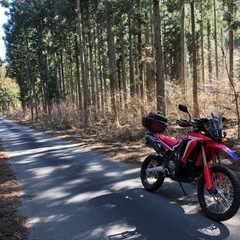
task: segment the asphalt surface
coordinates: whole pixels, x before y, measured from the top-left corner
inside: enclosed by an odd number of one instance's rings
[[[10,155],[10,163],[20,181],[22,205],[19,210],[22,215],[28,218],[29,240],[130,240],[135,239],[144,240],[175,239],[179,240],[212,239],[240,239],[240,212],[230,220],[220,223],[213,222],[202,214],[197,202],[195,190],[189,185],[184,185],[189,195],[185,197],[177,183],[166,180],[161,189],[156,193],[149,193],[143,189],[139,178],[140,166],[122,163],[113,160],[105,156],[80,147],[76,144],[58,139],[16,124],[2,118],[0,118],[0,136],[3,142],[5,150]]]

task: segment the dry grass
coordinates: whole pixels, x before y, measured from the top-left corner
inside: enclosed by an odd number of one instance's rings
[[[24,117],[22,113],[11,117],[12,119],[32,127],[58,136],[64,139],[72,140],[78,142],[95,150],[108,153],[113,157],[128,161],[137,157],[136,149],[140,149],[146,151],[142,142],[145,130],[141,127],[141,117],[146,113],[155,111],[156,102],[148,102],[136,96],[119,105],[118,108],[119,115],[118,116],[120,125],[116,125],[115,117],[107,107],[97,114],[89,109],[89,125],[85,125],[84,114],[79,112],[76,106],[67,102],[63,102],[59,105],[54,106],[50,116],[42,112],[39,113],[39,120],[31,123],[29,113],[25,112]],[[237,138],[237,130],[235,108],[231,91],[232,90],[228,83],[223,81],[221,83],[221,87],[212,79],[212,83],[199,88],[199,105],[201,117],[207,117],[211,111],[223,114],[228,120],[226,125],[226,129],[228,134],[228,138],[234,139],[233,142],[238,143]],[[181,92],[176,90],[177,86],[168,82],[167,85],[167,95],[166,99],[167,105],[167,116],[169,119],[169,126],[166,133],[174,137],[180,136],[186,129],[176,128],[175,120],[180,117],[188,117],[178,110],[178,103],[185,103],[189,108],[190,114],[192,111],[191,92],[191,86],[188,90],[187,100],[183,100]],[[111,152],[107,150],[111,148]],[[126,154],[122,154],[125,150]]]
[[[3,151],[2,144],[0,140],[0,240],[17,240],[21,239],[23,240],[27,239],[27,235],[28,235],[27,231],[25,217],[19,216],[18,212],[18,208],[20,204],[20,191],[17,179],[16,179],[15,175],[12,171],[9,166],[8,159],[7,155]]]

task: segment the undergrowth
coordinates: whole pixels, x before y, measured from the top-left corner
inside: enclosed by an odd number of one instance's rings
[[[55,130],[67,130],[69,129],[81,131],[82,133],[100,136],[106,140],[116,138],[123,141],[130,141],[139,140],[142,135],[144,130],[141,125],[141,119],[144,114],[156,111],[156,102],[149,102],[146,100],[142,100],[139,96],[131,97],[125,102],[118,105],[118,118],[120,124],[117,126],[113,114],[107,106],[105,109],[98,110],[97,114],[93,112],[93,107],[89,107],[88,112],[89,125],[86,125],[84,121],[84,113],[79,110],[76,105],[66,101],[53,106],[51,114],[47,114],[42,111],[39,111],[38,120],[31,123],[40,125],[44,128]],[[212,112],[221,114],[227,118],[227,125],[229,137],[236,138],[237,134],[237,119],[233,96],[230,85],[226,82],[221,81],[221,88],[217,81],[212,80],[211,84],[205,85],[203,86],[199,85],[199,105],[201,117],[207,117]],[[169,128],[173,130],[170,132],[178,134],[178,130],[174,131],[175,122],[177,118],[188,118],[187,114],[181,113],[178,109],[178,104],[182,103],[187,105],[190,113],[193,112],[192,105],[192,92],[190,87],[188,90],[186,98],[185,100],[180,91],[176,90],[178,88],[175,84],[167,82],[166,102],[167,108],[167,117],[169,121]],[[17,111],[8,116],[8,117],[22,122],[27,121],[29,122],[31,118],[30,111]]]

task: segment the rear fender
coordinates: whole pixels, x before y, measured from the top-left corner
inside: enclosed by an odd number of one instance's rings
[[[214,142],[210,142],[207,144],[207,148],[210,149],[214,149],[220,151],[222,151],[229,155],[233,160],[238,160],[238,157],[235,152],[225,145],[226,144]]]

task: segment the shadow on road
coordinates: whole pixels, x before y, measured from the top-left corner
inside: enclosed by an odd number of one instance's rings
[[[227,225],[213,222],[200,214],[195,194],[191,191],[189,196],[185,197],[176,183],[166,181],[159,192],[154,194],[146,191],[141,187],[139,176],[140,167],[137,165],[125,164],[110,160],[105,156],[80,147],[70,142],[61,141],[34,131],[10,126],[6,124],[9,132],[0,129],[0,134],[9,134],[4,139],[11,157],[11,163],[21,182],[22,194],[22,201],[21,212],[28,217],[29,228],[31,239],[52,240],[74,239],[89,240],[130,240],[135,239],[139,240],[174,239],[182,240],[209,239],[226,239],[231,235]]]

